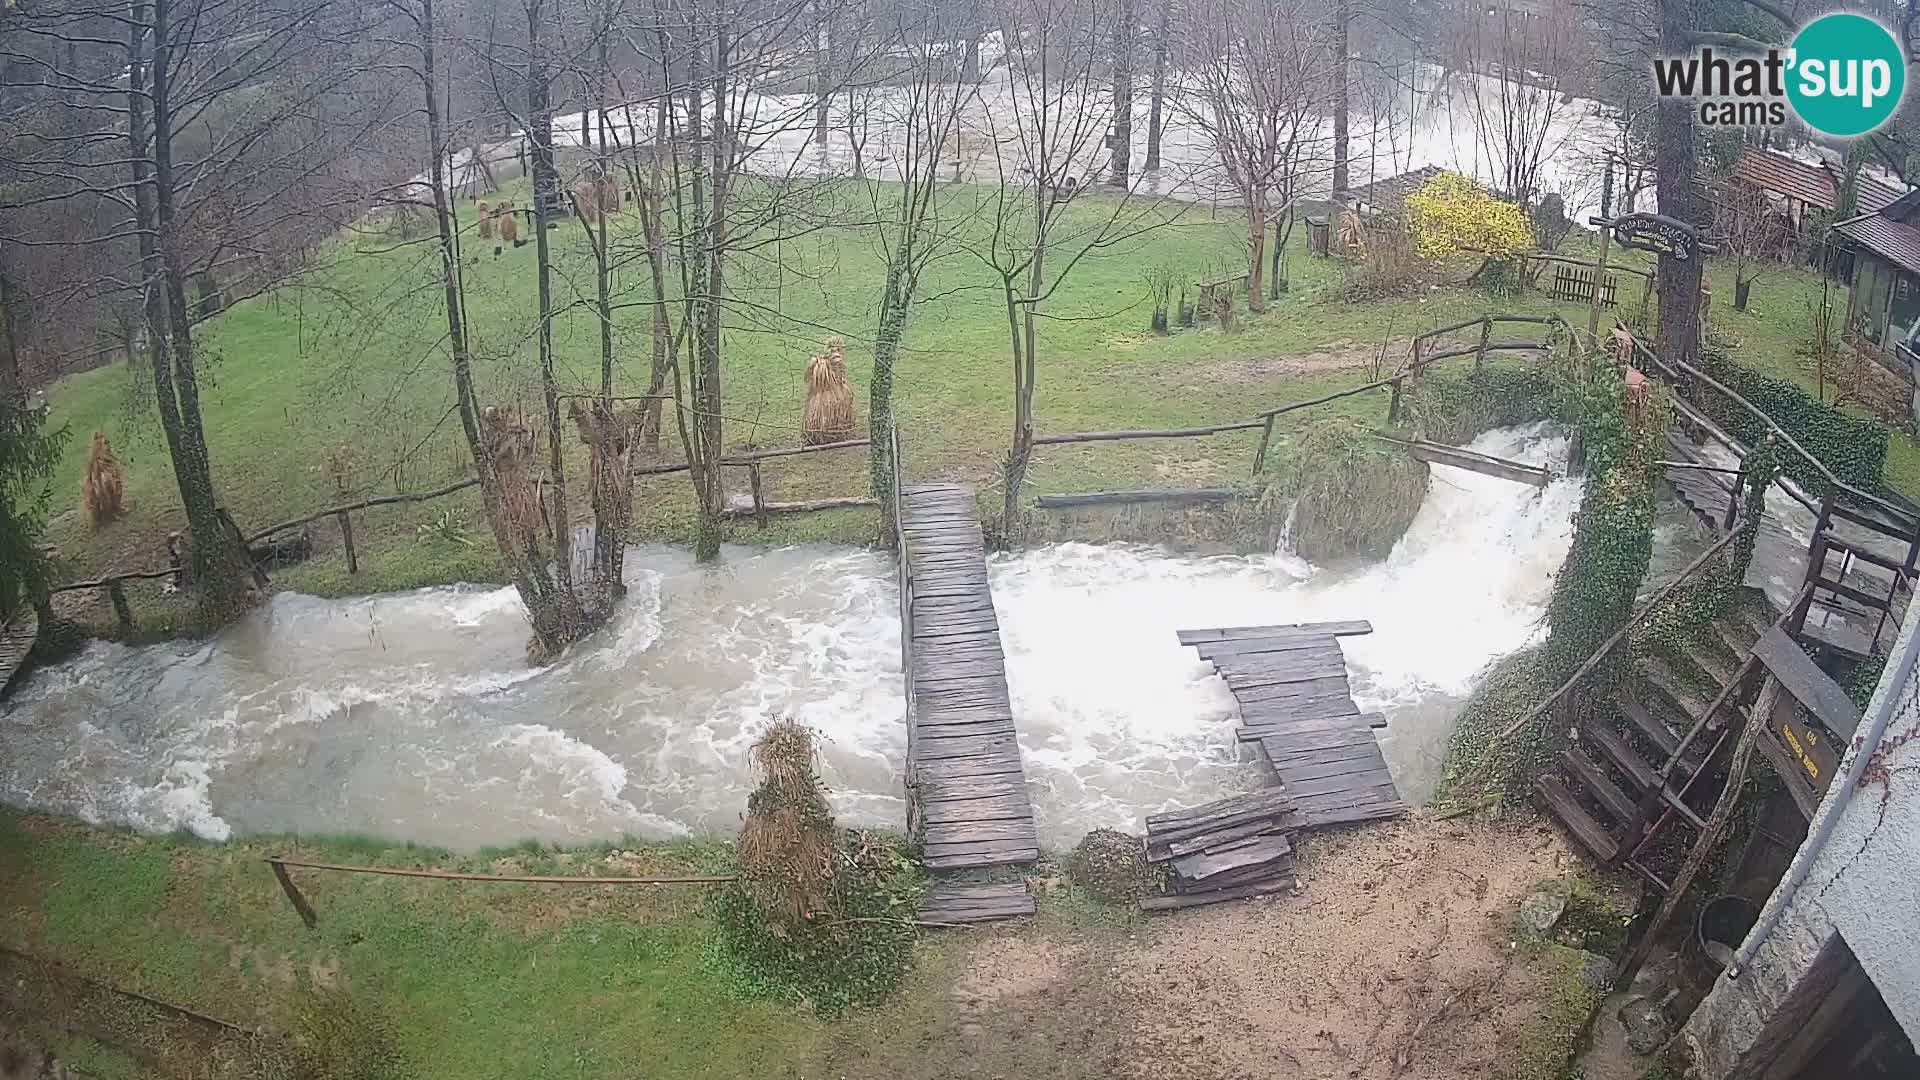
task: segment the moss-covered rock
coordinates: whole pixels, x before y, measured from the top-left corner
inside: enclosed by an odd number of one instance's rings
[[[1141,897],[1158,891],[1152,866],[1146,861],[1142,839],[1116,830],[1098,829],[1087,834],[1073,850],[1066,863],[1067,877],[1091,897],[1108,903],[1129,904]]]
[[[1368,426],[1340,416],[1309,420],[1280,453],[1270,454],[1259,503],[1277,542],[1290,521],[1292,550],[1302,557],[1315,562],[1351,557],[1381,558],[1388,554],[1416,517],[1427,490],[1427,465],[1409,456],[1403,448],[1378,438]]]

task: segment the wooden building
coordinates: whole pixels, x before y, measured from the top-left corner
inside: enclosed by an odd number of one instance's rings
[[[1865,350],[1884,362],[1892,358],[1896,346],[1908,342],[1920,326],[1920,190],[1903,195],[1878,209],[1836,223],[1832,233],[1851,255],[1850,287],[1845,331],[1848,342]]]

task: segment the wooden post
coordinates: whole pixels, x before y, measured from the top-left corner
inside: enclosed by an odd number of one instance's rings
[[[1397,377],[1391,381],[1391,395],[1388,422],[1393,424],[1398,422],[1401,404],[1402,380]]]
[[[114,578],[107,581],[107,588],[119,628],[124,632],[132,632],[134,625],[134,620],[124,588],[123,579]]]
[[[1269,414],[1266,418],[1262,436],[1256,454],[1253,470],[1253,475],[1257,477],[1263,469],[1265,457],[1269,449],[1277,417]]]
[[[1597,348],[1599,341],[1600,312],[1602,305],[1602,290],[1606,279],[1611,231],[1610,227],[1602,226],[1600,230],[1600,245],[1589,312],[1588,333]],[[1611,218],[1614,177],[1613,169],[1614,157],[1612,151],[1607,151],[1605,159],[1600,217]]]
[[[279,882],[292,905],[301,917],[307,928],[312,929],[317,926],[317,913],[293,883],[285,867],[276,859],[268,859]]]
[[[1490,338],[1492,323],[1491,316],[1482,320],[1482,329],[1480,341],[1475,359],[1474,369],[1476,373],[1480,371],[1483,365]]]
[[[1732,528],[1736,519],[1738,507],[1742,497],[1746,476],[1744,469],[1734,474],[1733,485],[1730,492],[1722,523],[1722,530],[1726,531]]]
[[[768,515],[762,492],[762,475],[758,461],[748,464],[751,492],[757,526],[762,529],[768,528]]]
[[[347,511],[341,511],[336,516],[339,524],[346,556],[348,571],[350,575],[357,574],[358,570],[357,556],[350,516]]]

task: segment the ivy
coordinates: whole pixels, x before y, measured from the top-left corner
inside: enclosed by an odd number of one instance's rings
[[[1873,419],[1853,417],[1811,395],[1791,382],[1762,375],[1742,367],[1722,348],[1710,346],[1703,352],[1703,365],[1709,374],[1759,408],[1811,455],[1826,465],[1842,482],[1869,493],[1885,489],[1883,473],[1890,429]],[[1709,388],[1697,387],[1692,395],[1708,414],[1749,447],[1757,447],[1771,433],[1769,427],[1742,407]],[[1787,475],[1817,496],[1826,492],[1826,477],[1798,454],[1784,454],[1781,463]]]
[[[30,605],[47,582],[49,567],[42,545],[50,496],[49,479],[67,435],[65,427],[52,432],[45,431],[46,411],[0,395],[0,624],[7,623],[20,608]]]

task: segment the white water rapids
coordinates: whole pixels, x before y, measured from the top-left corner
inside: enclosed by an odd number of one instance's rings
[[[148,830],[186,829],[215,840],[239,831],[356,832],[453,846],[733,832],[751,783],[747,750],[769,717],[789,712],[823,732],[825,776],[845,823],[901,826],[904,743],[896,593],[888,557],[862,550],[729,548],[719,569],[700,568],[676,549],[634,548],[627,562],[631,593],[614,625],[559,664],[531,671],[524,662],[525,621],[513,589],[458,587],[340,600],[285,594],[208,642],[138,647],[96,643],[70,663],[32,675],[0,712],[0,800]],[[1208,666],[1174,639],[1180,628],[1366,617],[1376,633],[1344,640],[1358,701],[1391,719],[1382,744],[1405,795],[1426,798],[1459,703],[1481,667],[1537,635],[1552,579],[1568,548],[1580,483],[1561,479],[1543,489],[1438,467],[1414,526],[1384,562],[1343,570],[1317,569],[1287,555],[1199,558],[1146,549],[1065,544],[994,558],[991,583],[1003,630],[1015,713],[1043,843],[1063,847],[1094,826],[1138,828],[1143,814],[1211,799],[1259,783],[1253,757],[1234,743],[1231,698]],[[1566,440],[1533,427],[1489,433],[1471,445],[1484,453],[1561,466]]]

